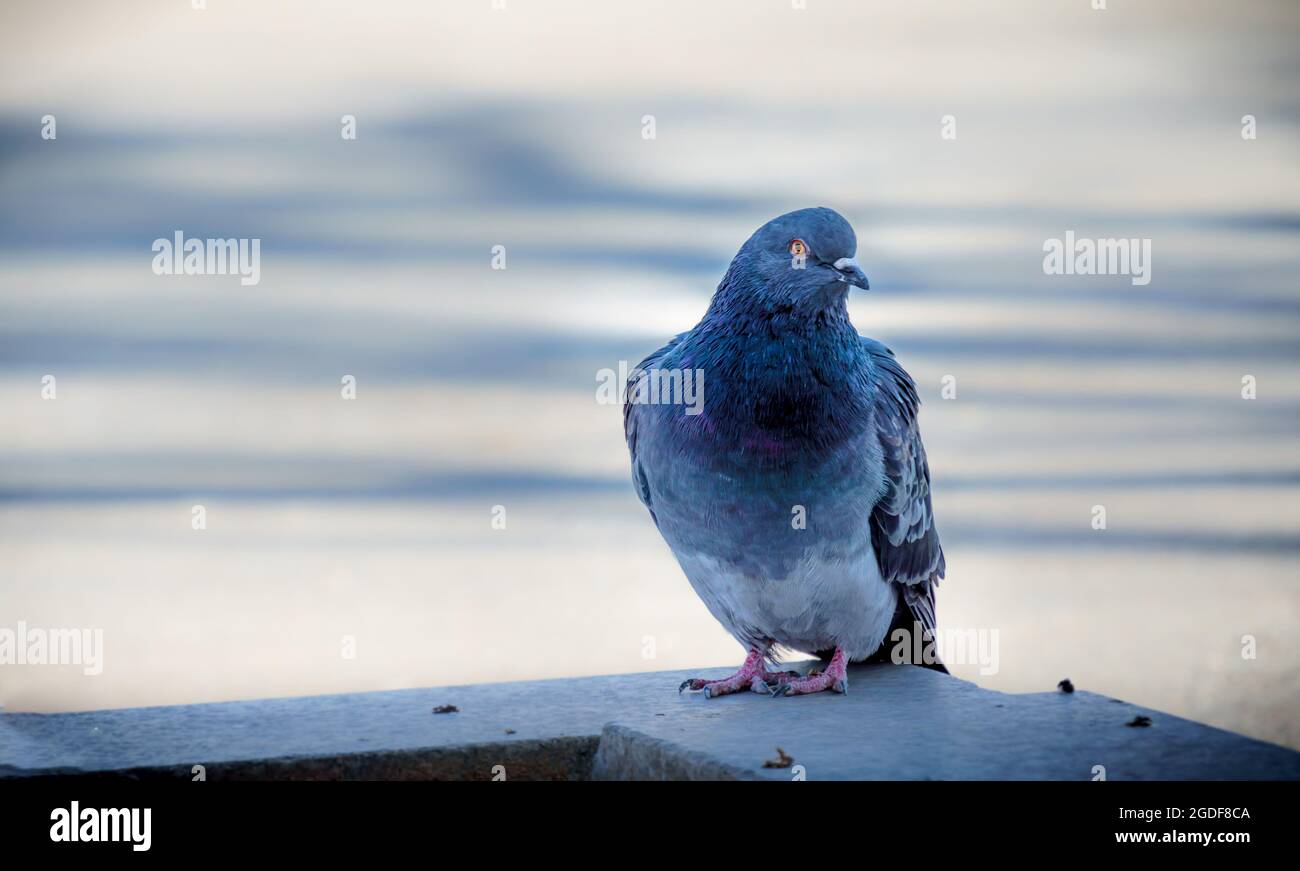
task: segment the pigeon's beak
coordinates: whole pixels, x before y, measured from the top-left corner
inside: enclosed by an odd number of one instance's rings
[[[832,265],[841,274],[841,280],[865,290],[869,289],[868,280],[855,258],[841,258]]]

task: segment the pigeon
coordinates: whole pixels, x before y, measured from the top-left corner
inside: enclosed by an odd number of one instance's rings
[[[692,586],[714,618],[749,652],[738,672],[721,680],[691,679],[680,685],[712,697],[747,690],[779,696],[848,691],[848,663],[885,660],[885,640],[898,628],[920,632],[932,651],[936,626],[935,593],[946,566],[931,506],[930,473],[917,422],[919,401],[916,385],[887,346],[858,334],[846,310],[850,288],[870,289],[856,256],[856,235],[848,221],[831,208],[817,207],[790,212],[765,223],[739,248],[699,323],[644,359],[627,378],[624,423],[634,488]],[[807,675],[775,670],[784,651],[807,651],[830,661]],[[681,383],[695,386],[699,402],[682,402]],[[938,661],[923,663],[946,672]]]

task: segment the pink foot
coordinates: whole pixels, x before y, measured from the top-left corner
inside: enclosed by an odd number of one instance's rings
[[[846,694],[848,690],[847,673],[847,660],[843,650],[837,647],[833,656],[825,671],[820,674],[800,678],[782,683],[772,692],[775,696],[788,695],[808,694],[829,690],[833,692]]]
[[[749,689],[755,692],[764,693],[774,692],[767,685],[767,681],[777,681],[798,677],[795,672],[770,672],[765,670],[762,652],[755,650],[750,652],[739,670],[729,677],[717,680],[688,679],[679,686],[679,692],[686,689],[703,691],[706,698],[710,698]]]

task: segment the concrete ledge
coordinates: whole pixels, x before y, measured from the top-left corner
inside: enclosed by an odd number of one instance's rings
[[[288,757],[259,760],[220,762],[204,766],[204,779],[215,781],[338,781],[361,780],[406,781],[458,781],[491,780],[498,765],[514,780],[543,781],[588,780],[600,738],[593,736],[502,743],[465,745],[397,751],[381,751],[325,756]],[[123,780],[143,782],[194,780],[193,767],[157,766],[86,771],[78,769],[46,769],[33,773],[0,766],[0,779],[19,777],[30,781],[57,780],[73,776],[93,780]]]
[[[591,772],[591,780],[747,780],[758,779],[752,772],[725,764],[705,754],[617,724],[609,724],[602,732]]]
[[[883,665],[852,668],[849,694],[775,699],[748,693],[713,700],[675,690],[689,676],[721,677],[728,669],[642,674],[64,714],[0,714],[0,777],[67,777],[191,780],[194,765],[201,765],[208,780],[293,779],[493,780],[618,779],[1092,779],[1095,766],[1104,765],[1107,779],[1300,779],[1300,753],[1088,692],[1006,695],[918,667]],[[780,746],[798,768],[764,768]],[[1147,728],[1125,725],[1141,715],[1151,719]],[[432,713],[443,704],[458,707],[454,713]]]

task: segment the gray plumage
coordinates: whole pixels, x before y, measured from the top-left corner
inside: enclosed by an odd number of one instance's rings
[[[847,221],[830,209],[818,208],[781,215],[755,232],[734,258],[701,322],[645,359],[629,381],[624,426],[636,490],[692,584],[713,615],[745,646],[768,654],[776,646],[816,653],[840,647],[856,662],[878,653],[890,627],[918,622],[930,633],[936,628],[935,589],[946,568],[931,507],[930,474],[917,423],[919,403],[915,384],[886,346],[859,335],[847,317],[848,288],[868,284],[853,258],[857,240]],[[702,412],[692,415],[684,404],[649,404],[637,385],[651,369],[702,373]],[[803,263],[790,254],[796,239],[805,247]]]

